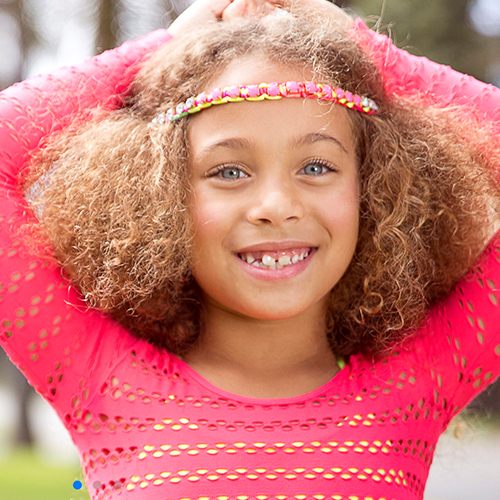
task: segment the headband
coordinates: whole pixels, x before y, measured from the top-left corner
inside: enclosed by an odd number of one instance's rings
[[[165,113],[161,113],[151,121],[155,124],[162,124],[168,122],[174,122],[187,115],[196,113],[211,106],[230,102],[249,101],[260,101],[266,99],[275,100],[283,98],[305,98],[318,99],[338,104],[351,109],[367,114],[375,114],[379,109],[377,104],[370,98],[351,93],[340,88],[334,88],[330,85],[318,83],[290,81],[286,82],[262,83],[258,85],[243,85],[226,87],[222,89],[217,88],[209,92],[203,92],[196,97],[192,97],[170,109]]]

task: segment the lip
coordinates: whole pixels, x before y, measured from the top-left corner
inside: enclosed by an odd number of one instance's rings
[[[287,266],[281,269],[274,270],[268,269],[263,269],[249,264],[245,261],[241,259],[235,254],[235,257],[247,273],[260,280],[269,281],[284,279],[288,279],[296,276],[303,272],[309,265],[317,249],[316,247],[312,247],[308,256],[304,260],[300,261],[295,264]],[[282,249],[287,249],[291,247],[281,248]],[[269,248],[265,249],[269,251]],[[245,251],[251,251],[250,249]]]
[[[247,252],[268,251],[274,251],[287,250],[301,248],[310,248],[314,250],[317,246],[309,242],[302,241],[296,240],[283,240],[281,241],[271,241],[263,242],[242,248],[242,249],[236,251],[235,254],[239,254]]]

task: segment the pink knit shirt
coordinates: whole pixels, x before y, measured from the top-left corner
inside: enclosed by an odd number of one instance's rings
[[[137,69],[137,62],[170,36],[164,31],[159,31],[71,68],[23,82],[3,92],[0,98],[0,225],[0,343],[38,392],[51,403],[70,432],[77,447],[92,499],[169,500],[421,500],[436,443],[452,417],[500,374],[500,297],[495,284],[500,281],[500,243],[491,243],[470,275],[463,279],[445,301],[430,310],[427,323],[393,355],[376,363],[362,356],[352,356],[342,370],[330,381],[308,394],[282,399],[256,399],[232,394],[215,387],[178,358],[132,336],[109,317],[86,308],[76,292],[61,276],[58,269],[31,256],[14,232],[20,220],[26,217],[26,203],[17,186],[17,174],[44,135],[66,124],[78,110],[102,106],[111,109],[118,107]],[[384,37],[372,33],[358,20],[351,33],[375,60],[385,78],[388,90],[405,96],[419,94],[424,103],[445,105],[450,101],[468,104],[484,119],[497,119],[500,107],[500,90],[397,49]]]

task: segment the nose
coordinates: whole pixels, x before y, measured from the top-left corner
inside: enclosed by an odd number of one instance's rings
[[[297,221],[303,218],[305,213],[304,203],[296,189],[289,184],[281,179],[280,180],[270,181],[265,185],[259,186],[257,192],[252,193],[250,204],[247,214],[248,221],[253,224],[260,224],[264,223],[279,226],[286,221]]]

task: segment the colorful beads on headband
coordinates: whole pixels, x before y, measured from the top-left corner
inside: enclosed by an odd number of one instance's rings
[[[155,124],[162,124],[168,122],[174,122],[187,115],[196,113],[213,105],[231,102],[247,101],[274,100],[284,98],[305,98],[318,99],[339,104],[347,108],[367,114],[375,114],[379,109],[377,104],[370,98],[362,96],[325,84],[310,82],[300,82],[290,81],[288,82],[276,82],[268,84],[232,86],[221,89],[217,88],[209,92],[203,92],[195,97],[191,97],[184,103],[180,103],[174,108],[169,109],[166,113],[161,113],[151,121]]]

